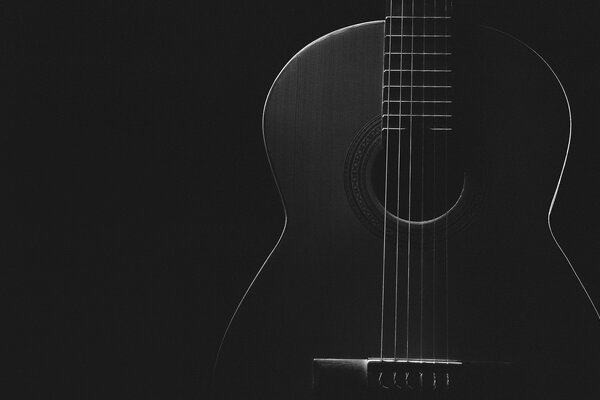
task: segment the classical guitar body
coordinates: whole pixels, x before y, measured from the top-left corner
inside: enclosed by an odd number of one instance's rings
[[[539,55],[518,40],[489,28],[458,28],[453,31],[452,96],[433,92],[430,102],[438,106],[408,110],[416,116],[392,136],[390,111],[385,102],[392,84],[386,77],[386,24],[378,20],[341,29],[313,42],[289,61],[272,86],[264,110],[264,137],[272,169],[286,210],[286,224],[282,236],[244,296],[225,335],[215,368],[214,394],[217,399],[277,400],[284,399],[600,399],[600,324],[588,297],[550,230],[549,215],[563,169],[571,134],[569,103],[558,78]],[[424,79],[417,85],[413,74],[411,99],[428,100]],[[403,200],[412,191],[410,205]],[[376,179],[383,170],[384,184]],[[438,164],[430,168],[425,166],[430,160]],[[436,115],[424,124],[425,115]]]

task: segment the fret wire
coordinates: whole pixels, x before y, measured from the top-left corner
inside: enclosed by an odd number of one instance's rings
[[[417,88],[442,88],[447,89],[452,88],[452,86],[446,85],[383,85],[384,88],[388,87],[389,88],[408,88],[412,87]]]
[[[452,72],[452,70],[446,69],[435,70],[431,69],[384,69],[384,72],[432,72],[447,73]]]
[[[434,34],[426,35],[422,35],[416,34],[418,35],[408,34],[386,34],[385,37],[405,37],[410,38],[414,37],[419,38],[428,38],[426,37],[434,38],[450,38],[453,36],[449,35],[432,35]]]
[[[428,55],[437,56],[446,55],[450,55],[453,53],[441,53],[423,52],[384,52],[384,55]]]
[[[453,102],[450,100],[384,100],[384,103],[388,102],[393,103],[411,103],[409,102],[418,103],[440,103],[449,104]]]
[[[453,116],[450,114],[383,114],[382,117],[440,117],[449,118]]]
[[[449,19],[453,17],[447,16],[386,16],[386,19]]]
[[[432,127],[434,128],[428,128],[427,130],[434,131],[438,131],[449,132],[454,130],[451,128],[438,128]],[[396,131],[400,130],[401,131],[406,130],[406,128],[390,127],[382,127],[382,131],[388,131],[392,130]]]

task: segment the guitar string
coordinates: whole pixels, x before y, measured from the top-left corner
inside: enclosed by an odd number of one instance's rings
[[[436,227],[437,219],[434,217],[433,224],[433,231],[432,264],[432,359],[435,360],[436,354],[436,297],[435,295],[436,289]],[[436,162],[437,158],[436,151],[436,143],[437,137],[435,135],[436,131],[432,131],[431,133],[433,137],[433,170],[432,181],[433,185],[432,198],[432,209],[433,215],[436,215]],[[433,115],[437,115],[437,93],[434,89],[433,94]],[[437,12],[437,1],[433,0],[433,4],[434,16]],[[434,37],[437,33],[435,19],[432,23]],[[436,54],[437,48],[437,41],[433,41],[433,54]],[[437,76],[434,80],[434,85],[437,84]],[[438,60],[436,55],[434,59]],[[436,61],[436,69],[438,65]]]
[[[424,190],[425,186],[425,113],[425,89],[422,87],[422,96],[421,100],[423,100],[422,106],[421,147],[421,221],[425,221],[424,214],[425,204],[424,200],[425,192]],[[419,355],[421,360],[423,360],[423,301],[424,277],[423,273],[424,265],[424,227],[420,225],[421,231],[421,251],[420,282],[420,344]],[[427,0],[424,0],[423,5],[423,17],[422,22],[423,26],[422,57],[422,69],[427,71],[425,53],[427,52],[425,36],[426,38],[427,14]],[[423,85],[425,80],[423,75]]]
[[[391,73],[388,71],[387,106],[387,113],[386,128],[381,129],[386,132],[385,161],[384,201],[383,224],[382,279],[381,310],[380,354],[380,357],[383,362],[384,334],[385,306],[385,287],[386,265],[387,219],[388,180],[389,143],[389,123],[390,91]],[[386,38],[385,23],[388,22],[391,30],[392,22],[392,18],[389,18],[384,24],[384,70],[382,74],[382,115],[384,114],[385,94],[385,44]],[[391,70],[391,56],[392,36],[387,37],[388,45],[388,70]],[[393,0],[390,0],[390,16],[393,16]]]
[[[409,359],[410,305],[410,290],[411,246],[411,229],[412,183],[412,160],[413,118],[413,94],[414,72],[414,55],[411,53],[411,63],[410,72],[411,70],[410,85],[410,104],[409,127],[409,169],[408,173],[409,177],[408,182],[408,236],[407,240],[408,244],[407,249],[407,290],[406,313],[406,359]],[[411,25],[411,52],[414,53],[414,22]],[[414,18],[415,0],[412,0],[412,13]]]
[[[402,87],[403,63],[403,57],[404,47],[403,43],[404,25],[404,18],[400,18],[401,22],[400,27],[400,45],[399,84],[399,112],[398,141],[397,164],[396,218],[396,237],[395,260],[395,309],[394,313],[395,317],[394,340],[394,359],[397,360],[397,338],[398,316],[398,300],[399,288],[398,284],[399,276],[399,222],[400,200],[400,178],[401,156],[401,141],[402,109]],[[403,16],[404,6],[404,0],[401,0],[401,16]],[[393,34],[392,30],[390,24],[390,34]],[[391,54],[388,56],[391,61]]]
[[[445,348],[446,354],[446,363],[449,363],[449,276],[448,243],[448,215],[445,218],[445,279],[446,314],[446,344]],[[444,209],[447,209],[448,197],[448,136],[447,133],[444,137],[444,149],[445,153],[444,162],[445,178],[444,201]],[[445,15],[444,22],[444,35],[448,36],[448,0],[444,0],[444,11]],[[444,53],[448,53],[448,39],[444,38]],[[447,74],[444,74],[445,78],[445,86],[448,86],[448,79]],[[446,55],[445,60],[445,69],[448,70],[448,61]],[[444,108],[447,112],[447,103],[444,103]],[[445,89],[445,98],[447,101],[447,92]]]

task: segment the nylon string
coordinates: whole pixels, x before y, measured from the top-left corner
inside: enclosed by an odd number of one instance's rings
[[[449,290],[448,242],[448,218],[446,215],[445,220],[445,282],[446,288],[445,292],[446,298],[446,357],[446,362],[449,362]],[[448,137],[446,133],[444,141],[444,148],[445,154],[444,161],[445,165],[444,167],[445,173],[444,208],[447,208],[448,198],[448,178],[447,165],[448,151],[447,147]],[[444,0],[444,13],[445,11],[444,28],[446,37],[444,41],[445,48],[443,52],[448,53],[448,0]],[[448,70],[448,65],[447,56],[445,56],[445,69]],[[448,81],[447,74],[444,74],[445,78],[445,86],[448,86]],[[447,90],[444,90],[445,96],[445,100],[447,100]],[[446,102],[443,108],[447,108]]]
[[[436,303],[435,288],[436,280],[436,218],[434,218],[433,225],[433,235],[432,258],[432,339],[432,359],[436,359]],[[433,199],[433,215],[436,216],[436,176],[436,139],[435,135],[433,138],[433,189],[432,195]],[[437,115],[437,91],[433,90],[433,115]],[[437,50],[437,43],[434,39],[433,44],[433,54],[436,54]],[[433,21],[433,35],[437,35],[435,21]],[[434,14],[437,10],[437,4],[435,0],[433,2],[433,6]],[[435,79],[433,83],[437,83],[437,79]],[[436,131],[432,131],[433,136]]]
[[[403,63],[403,56],[404,48],[403,43],[404,23],[404,18],[401,18],[400,36],[400,61],[399,68],[400,72],[399,81],[399,110],[398,143],[397,166],[396,216],[399,217],[400,199],[400,177],[401,155],[401,129],[402,113],[402,85]],[[395,263],[395,308],[394,349],[394,359],[397,360],[397,338],[398,316],[398,296],[399,288],[398,284],[399,274],[399,220],[396,218],[396,240]],[[404,0],[401,1],[401,16],[403,16],[404,4]],[[391,53],[388,57],[391,59]],[[392,32],[390,28],[390,35]]]
[[[407,240],[408,244],[407,251],[407,278],[406,323],[406,358],[409,359],[409,340],[410,318],[410,289],[411,245],[411,228],[412,184],[412,154],[413,124],[413,93],[414,71],[414,55],[412,54],[411,55],[410,102],[409,125],[409,163],[408,198],[408,236]],[[411,27],[411,54],[414,53],[414,18]],[[414,16],[414,0],[412,0],[412,4],[413,18]]]
[[[425,168],[425,96],[425,89],[422,87],[422,118],[421,141],[421,214],[421,220],[424,220]],[[423,273],[424,263],[424,227],[421,225],[421,246],[420,261],[421,263],[420,270],[420,343],[419,356],[422,361],[423,358],[423,299],[424,277]],[[427,21],[426,0],[423,2],[423,28],[422,63],[422,69],[426,71],[426,41],[425,41]],[[421,86],[424,86],[424,78]]]
[[[382,273],[381,318],[380,347],[380,357],[383,361],[384,333],[385,305],[385,286],[386,264],[387,209],[388,187],[388,172],[389,150],[389,135],[390,87],[391,75],[388,71],[388,76],[387,107],[387,111],[384,112],[384,96],[386,84],[385,79],[385,41],[386,35],[384,22],[384,71],[382,74],[382,115],[387,114],[386,128],[383,128],[382,131],[385,129],[386,135],[385,177],[384,188],[384,205],[383,238]],[[387,69],[391,70],[391,60],[392,36],[389,36],[388,43],[388,64]],[[393,16],[393,0],[390,0],[390,16]],[[391,30],[393,18],[390,18],[389,20],[390,32]]]

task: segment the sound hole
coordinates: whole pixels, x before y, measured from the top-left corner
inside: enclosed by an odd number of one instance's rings
[[[410,133],[403,131],[400,137],[396,134],[390,134],[388,141],[384,135],[382,145],[374,154],[369,171],[370,187],[383,208],[385,204],[385,184],[387,175],[387,210],[389,214],[406,221],[419,222],[430,221],[443,215],[455,205],[462,193],[464,182],[464,172],[461,160],[459,142],[454,133],[434,131],[413,127],[412,142]],[[389,148],[386,173],[386,142]]]

